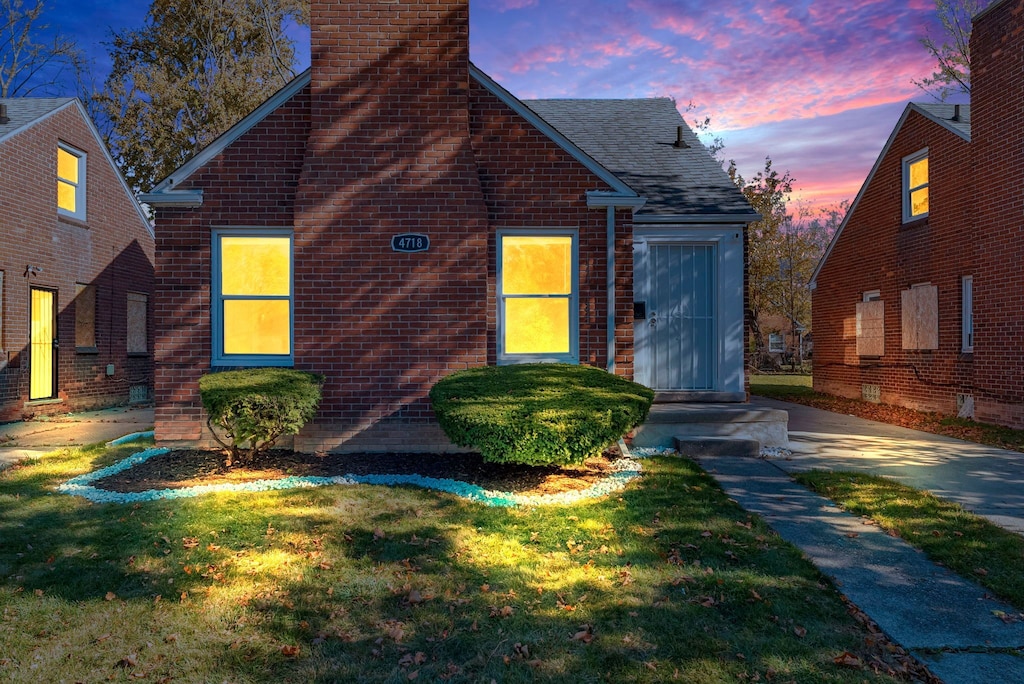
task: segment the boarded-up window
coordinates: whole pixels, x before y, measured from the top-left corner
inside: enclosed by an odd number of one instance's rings
[[[96,289],[94,285],[76,284],[76,294],[74,302],[75,318],[75,347],[81,349],[96,349],[95,325],[96,315]]]
[[[127,353],[147,353],[147,318],[148,298],[147,294],[128,292],[127,297]]]
[[[884,302],[879,299],[873,299],[871,295],[865,295],[865,301],[857,303],[856,318],[857,340],[857,352],[858,356],[881,357],[884,353]]]
[[[902,318],[902,349],[907,350],[934,350],[938,348],[938,312],[937,287],[929,284],[915,285],[908,290],[904,290],[901,294]]]

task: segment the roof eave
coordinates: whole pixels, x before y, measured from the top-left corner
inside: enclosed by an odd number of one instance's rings
[[[634,216],[634,224],[748,224],[763,219],[762,215],[756,213],[738,214],[639,214]]]
[[[470,68],[470,76],[478,82],[487,90],[525,119],[565,151],[624,197],[638,197],[637,193],[613,173],[585,152],[525,104],[471,63]]]

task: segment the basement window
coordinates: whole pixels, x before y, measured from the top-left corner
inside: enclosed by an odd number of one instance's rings
[[[229,229],[218,229],[213,232],[213,305],[212,309],[213,351],[212,366],[293,366],[292,338],[293,322],[292,236],[289,231],[270,230],[260,231]]]
[[[577,236],[575,232],[530,232],[498,231],[499,364],[534,362],[578,362],[578,343]]]
[[[903,158],[902,164],[903,168],[903,223],[927,217],[929,212],[929,166],[928,151],[926,147],[925,149]]]

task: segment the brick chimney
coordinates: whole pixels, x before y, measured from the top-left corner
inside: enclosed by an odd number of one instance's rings
[[[471,144],[469,96],[468,1],[392,0],[367,1],[311,0],[311,128],[295,209],[295,365],[328,375],[321,411],[323,423],[350,425],[349,437],[379,419],[420,420],[430,416],[425,395],[434,381],[458,367],[487,363],[488,320],[488,218]],[[392,251],[391,238],[406,232],[428,236],[429,250],[410,254]]]

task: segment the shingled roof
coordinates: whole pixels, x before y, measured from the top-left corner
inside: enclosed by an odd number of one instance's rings
[[[912,103],[938,123],[960,132],[965,138],[969,139],[971,131],[971,109],[969,104],[960,104],[920,103]]]
[[[0,124],[0,140],[52,112],[74,101],[74,98],[0,98],[0,103],[6,106],[9,122]]]
[[[525,105],[648,201],[636,217],[677,215],[697,220],[716,217],[720,219],[734,217],[739,222],[752,220],[754,211],[724,171],[685,123],[672,100],[668,98],[646,99],[558,99],[524,100]],[[678,126],[683,126],[682,134],[686,147],[675,147]]]

